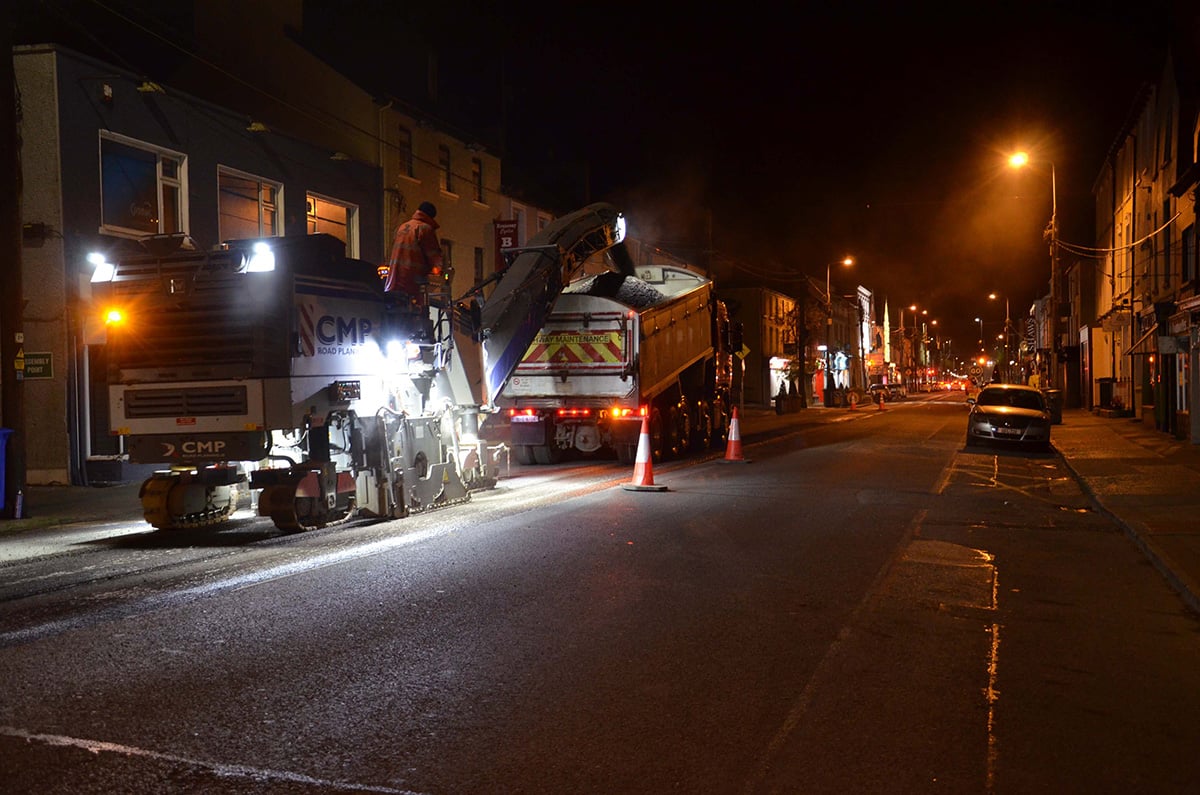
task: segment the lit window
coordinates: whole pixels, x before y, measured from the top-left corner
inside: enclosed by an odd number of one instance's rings
[[[166,234],[186,232],[186,165],[185,156],[102,131],[100,139],[102,224],[106,231],[139,234]]]
[[[358,258],[358,207],[331,198],[309,193],[306,198],[307,234],[330,234],[345,243],[347,257]]]
[[[282,194],[282,185],[250,175],[222,168],[218,171],[219,235],[221,240],[229,240],[276,236],[281,234],[279,227],[279,204]]]

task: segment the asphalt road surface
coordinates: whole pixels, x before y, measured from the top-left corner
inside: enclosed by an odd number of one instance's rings
[[[134,527],[99,530],[83,544],[57,544],[47,537],[3,538],[33,551],[0,556],[0,769],[10,792],[756,793],[761,792],[1200,792],[1200,624],[1125,536],[1092,508],[1055,455],[964,451],[965,412],[959,398],[894,403],[887,411],[830,412],[745,439],[746,465],[691,461],[655,467],[664,494],[622,490],[631,473],[614,462],[522,468],[499,489],[461,506],[407,519],[287,536],[252,518],[223,533],[171,535]]]

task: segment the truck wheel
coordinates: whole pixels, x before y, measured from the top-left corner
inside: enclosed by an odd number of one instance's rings
[[[652,460],[657,463],[663,461],[667,451],[664,433],[663,420],[659,409],[653,408],[651,414],[649,421],[649,432]]]
[[[711,447],[715,449],[721,449],[726,445],[729,426],[731,419],[728,406],[724,399],[718,397],[712,404],[711,413],[713,428]]]
[[[515,456],[519,464],[528,466],[536,464],[532,448],[530,445],[514,445]]]
[[[696,407],[696,421],[693,426],[692,449],[699,451],[705,450],[711,447],[713,442],[713,410],[706,402],[700,401]]]
[[[553,445],[536,445],[532,447],[533,456],[537,464],[545,465],[554,464],[560,462],[562,457],[561,450]]]
[[[636,445],[623,444],[619,444],[616,448],[617,459],[620,464],[625,465],[634,464],[636,459]]]
[[[673,458],[681,458],[687,454],[689,448],[691,432],[690,416],[685,405],[671,407],[669,412],[670,426],[670,452]]]

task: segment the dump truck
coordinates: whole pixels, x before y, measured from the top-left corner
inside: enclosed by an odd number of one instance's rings
[[[587,457],[613,455],[624,464],[634,462],[644,425],[655,462],[723,446],[730,420],[732,369],[730,322],[726,306],[715,297],[713,280],[685,264],[657,264],[621,269],[611,268],[580,277],[564,287],[547,318],[504,385],[496,403],[508,420],[513,454],[522,464],[551,464],[568,455]]]

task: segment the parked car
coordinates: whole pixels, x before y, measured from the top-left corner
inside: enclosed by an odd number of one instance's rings
[[[1023,447],[1045,451],[1049,451],[1052,417],[1041,390],[1024,385],[995,383],[984,386],[977,395],[968,397],[967,402],[970,406],[967,425],[966,442],[967,447],[983,445]]]

